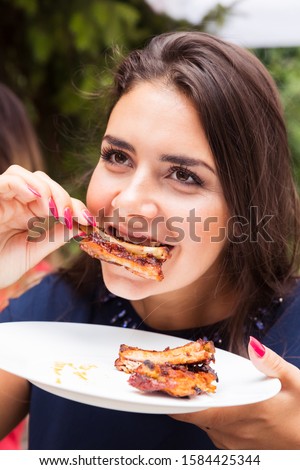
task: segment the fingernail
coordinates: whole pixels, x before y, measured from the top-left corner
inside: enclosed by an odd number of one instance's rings
[[[96,222],[92,214],[87,210],[83,210],[82,213],[84,217],[90,225],[94,226],[95,227],[97,226]]]
[[[72,216],[71,211],[69,207],[66,207],[64,211],[64,218],[65,224],[69,230],[71,230],[73,226]]]
[[[250,337],[249,344],[259,358],[261,358],[264,356],[265,352],[265,347],[255,338],[251,336]]]
[[[27,185],[28,190],[32,192],[35,196],[40,197],[41,197],[41,195],[38,191],[31,187],[32,186]]]
[[[83,237],[84,238],[85,238],[87,234],[84,232],[80,232],[75,236],[72,238],[76,241],[81,241]]]
[[[56,219],[58,220],[59,216],[58,217],[58,212],[57,207],[53,198],[51,196],[49,199],[49,208],[51,213],[55,218]]]

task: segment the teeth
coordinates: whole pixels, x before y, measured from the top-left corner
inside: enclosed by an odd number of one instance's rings
[[[134,240],[125,236],[120,234],[118,230],[114,227],[110,227],[108,231],[110,235],[114,237],[120,239],[118,240],[124,241],[129,243],[138,245],[142,244],[148,246],[146,245],[153,247],[158,247],[162,246],[161,243],[149,240],[150,239],[143,240],[143,243],[139,242],[139,240],[138,239]]]
[[[158,247],[163,245],[162,244],[158,242],[151,242],[150,240],[150,246]]]

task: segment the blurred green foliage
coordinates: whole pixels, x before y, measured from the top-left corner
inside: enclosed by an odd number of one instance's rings
[[[84,175],[98,156],[101,133],[104,129],[106,117],[106,94],[99,95],[98,91],[110,85],[110,67],[111,57],[117,47],[124,52],[143,45],[148,38],[159,32],[187,26],[186,22],[177,22],[163,15],[156,15],[143,0],[65,0],[61,1],[41,0],[0,0],[0,80],[12,88],[24,102],[36,127],[48,165],[50,175],[76,193],[81,183],[74,186],[78,175]]]
[[[279,89],[284,109],[288,133],[290,147],[294,165],[295,177],[300,188],[300,47],[293,48],[258,49],[254,51],[257,56],[266,66],[272,75]]]
[[[80,190],[86,174],[98,158],[101,135],[105,127],[107,108],[107,92],[100,94],[99,90],[109,87],[111,80],[110,70],[115,49],[120,49],[121,53],[142,46],[151,36],[166,31],[192,28],[186,21],[176,21],[164,15],[158,15],[142,0],[64,0],[60,1],[42,0],[0,0],[0,79],[14,90],[23,100],[35,125],[47,163],[49,174],[64,185],[76,196],[84,198],[84,190]],[[255,52],[269,68],[280,88],[286,112],[291,147],[293,154],[297,176],[300,182],[300,88],[299,80],[300,66],[300,48],[287,49],[261,50]],[[205,30],[205,25],[211,21],[222,22],[229,9],[219,5],[202,20],[196,29]]]

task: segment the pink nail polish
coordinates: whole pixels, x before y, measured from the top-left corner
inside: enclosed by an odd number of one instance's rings
[[[71,211],[69,207],[66,207],[64,211],[64,216],[65,224],[69,230],[71,230],[73,226],[72,216]]]
[[[76,241],[80,241],[84,238],[85,238],[87,234],[84,232],[80,232],[72,238]]]
[[[94,226],[95,227],[97,226],[96,222],[92,214],[87,210],[83,210],[82,213],[84,217],[90,225]]]
[[[49,209],[51,213],[55,218],[56,219],[58,220],[59,216],[58,217],[58,212],[57,207],[53,198],[51,196],[49,199]]]
[[[36,196],[41,198],[41,195],[38,191],[31,187],[32,186],[27,185],[28,190],[34,194]]]
[[[251,336],[250,337],[249,344],[259,358],[261,358],[264,356],[265,352],[265,347],[255,338]]]

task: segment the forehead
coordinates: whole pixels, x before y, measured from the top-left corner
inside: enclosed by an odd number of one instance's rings
[[[119,137],[130,138],[137,138],[137,136],[143,134],[152,140],[159,139],[171,139],[179,144],[182,140],[187,146],[189,142],[204,142],[208,145],[205,134],[202,127],[200,117],[192,102],[182,93],[175,89],[161,82],[144,82],[138,84],[129,92],[122,96],[113,109],[108,122],[107,133],[120,133]]]
[[[176,115],[181,111],[187,112],[189,108],[193,108],[192,104],[188,98],[172,86],[171,87],[161,81],[156,81],[154,82],[141,82],[137,84],[128,92],[121,96],[113,109],[112,114],[117,114],[115,113],[122,110],[122,113],[134,111],[143,115],[147,110],[156,117],[162,112],[166,111],[172,115]]]

